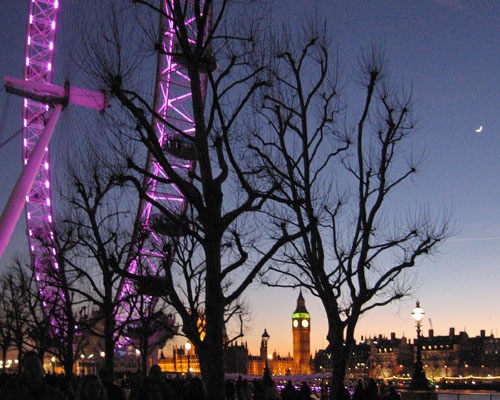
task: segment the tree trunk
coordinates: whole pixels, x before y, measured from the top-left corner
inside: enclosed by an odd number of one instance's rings
[[[347,360],[343,357],[338,357],[335,351],[332,358],[332,380],[331,384],[333,395],[333,400],[340,400],[343,398],[342,393],[345,387],[345,373],[347,364]]]
[[[2,346],[2,360],[4,367],[7,363],[7,355],[8,349],[10,346],[10,345],[8,346]],[[6,372],[6,368],[3,368],[2,370],[2,374],[5,374]]]
[[[205,384],[207,392],[207,398],[217,400],[225,400],[224,379],[224,355],[222,346],[217,346],[213,344],[214,340],[211,341],[207,341],[203,346],[204,350],[200,351],[199,355],[200,367],[202,374],[202,378]]]
[[[214,241],[206,251],[207,261],[206,292],[206,335],[203,346],[203,353],[200,360],[203,377],[207,391],[207,398],[213,400],[225,400],[224,379],[224,352],[223,348],[224,320],[224,297],[222,291],[220,279],[220,248],[218,239]]]
[[[73,341],[74,329],[68,329],[68,333],[67,338],[69,338],[69,340],[64,350],[65,350],[64,362],[63,365],[66,376],[70,376],[73,372],[74,359],[73,354]]]
[[[332,355],[332,378],[331,387],[333,400],[340,400],[345,398],[345,374],[352,348],[353,340],[344,339],[344,328],[337,313],[332,313],[328,315],[329,327],[327,338]],[[333,311],[333,306],[330,311]]]
[[[114,323],[113,319],[112,310],[105,310],[104,331],[104,340],[105,350],[104,369],[113,376],[114,373],[114,350],[115,346],[114,335]]]

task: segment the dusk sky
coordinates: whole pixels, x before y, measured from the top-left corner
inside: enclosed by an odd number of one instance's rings
[[[359,52],[374,43],[385,48],[393,80],[412,87],[416,104],[418,134],[411,144],[418,151],[425,149],[423,168],[410,189],[398,195],[398,200],[412,206],[427,205],[438,210],[449,208],[458,225],[457,233],[442,246],[439,254],[420,263],[417,272],[417,282],[412,299],[371,313],[364,317],[357,330],[357,338],[392,333],[413,339],[416,334],[411,312],[418,298],[427,315],[423,321],[424,334],[432,326],[436,335],[446,335],[450,327],[476,337],[482,328],[500,338],[500,2],[495,0],[403,0],[399,1],[355,0],[276,0],[276,22],[293,25],[305,15],[316,12],[327,18],[333,47],[338,55],[345,95],[349,97],[350,82],[358,78],[353,72]],[[291,315],[295,308],[298,291],[274,290],[257,287],[246,293],[246,300],[252,311],[252,324],[245,339],[252,353],[257,354],[261,335],[265,327],[270,335],[269,349],[285,355],[292,350]],[[29,0],[4,0],[0,9],[0,75],[22,77],[25,35]],[[20,171],[21,159],[21,135],[0,148],[0,210],[4,206]],[[2,90],[0,94],[0,145],[21,128],[21,101]],[[326,324],[321,304],[308,293],[303,293],[311,316],[312,334],[311,352],[326,347]],[[25,251],[24,221],[20,220],[13,238],[0,263],[2,270],[13,256]],[[61,64],[56,52],[55,70],[69,71],[72,67]],[[77,0],[61,0],[61,17],[71,19],[64,12],[64,6]],[[58,42],[61,48],[72,44]]]

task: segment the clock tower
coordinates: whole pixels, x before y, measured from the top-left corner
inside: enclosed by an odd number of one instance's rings
[[[292,316],[293,348],[293,354],[295,369],[294,374],[311,374],[310,359],[310,316],[305,306],[305,302],[301,290],[297,302],[297,306]]]

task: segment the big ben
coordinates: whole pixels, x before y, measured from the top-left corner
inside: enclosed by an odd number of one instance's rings
[[[301,290],[297,302],[297,306],[292,316],[293,348],[293,354],[295,367],[296,371],[293,372],[296,374],[311,374],[310,359],[310,316],[305,306],[305,302]]]

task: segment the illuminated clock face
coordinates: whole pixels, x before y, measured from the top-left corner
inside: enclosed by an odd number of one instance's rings
[[[305,329],[306,328],[310,325],[309,324],[308,320],[302,320],[302,325]]]
[[[294,327],[298,327],[298,320],[294,319],[293,321],[293,325]]]

